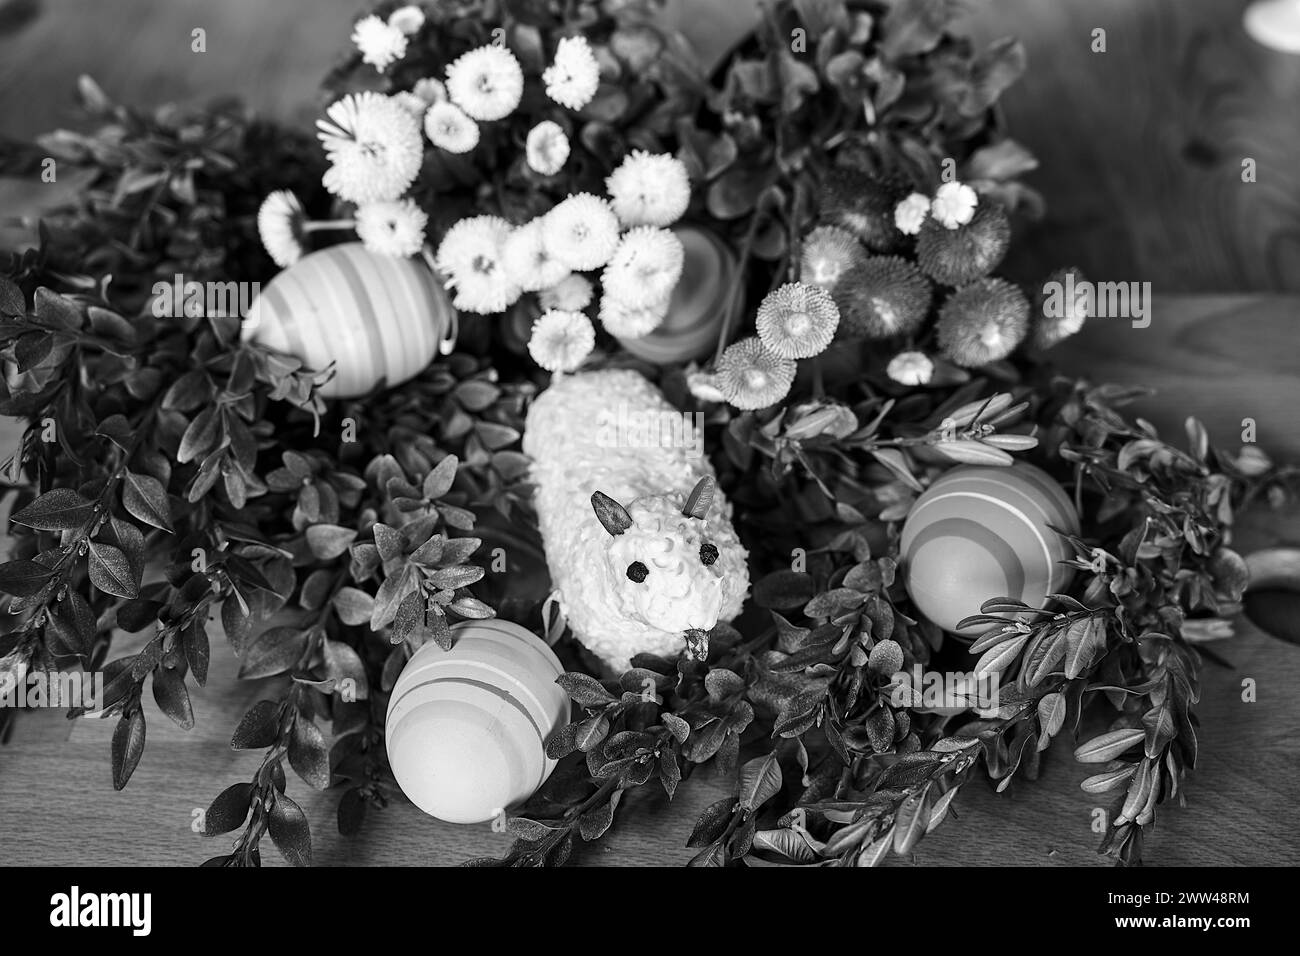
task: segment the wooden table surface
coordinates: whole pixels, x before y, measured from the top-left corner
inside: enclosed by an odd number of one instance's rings
[[[1300,98],[1300,61],[1254,47],[1237,28],[1245,0],[1002,0],[973,6],[967,27],[986,38],[1015,32],[1027,42],[1032,73],[1003,99],[1011,128],[1044,162],[1030,180],[1049,198],[1049,218],[1025,230],[1007,267],[1013,277],[1034,282],[1053,267],[1073,262],[1095,280],[1150,280],[1159,296],[1150,328],[1136,330],[1120,320],[1094,321],[1057,359],[1092,379],[1152,384],[1161,393],[1143,412],[1174,436],[1188,413],[1203,417],[1219,445],[1235,447],[1244,417],[1256,419],[1260,445],[1278,456],[1300,459],[1300,365],[1294,344],[1300,299],[1266,294],[1300,291],[1300,137],[1294,109]],[[87,71],[123,101],[146,104],[235,93],[277,116],[308,121],[316,109],[316,85],[343,42],[360,0],[44,0],[40,16],[22,31],[0,39],[0,134],[25,137],[71,121],[72,80]],[[196,726],[189,734],[151,712],[147,753],[126,792],[113,792],[107,763],[112,724],[40,712],[21,715],[11,743],[0,750],[0,862],[14,864],[197,863],[227,845],[193,833],[194,814],[227,785],[250,776],[260,758],[228,749],[229,734],[247,706],[274,689],[236,680],[237,661],[217,645],[207,689],[193,691]],[[1187,783],[1188,807],[1165,808],[1146,848],[1153,864],[1300,863],[1300,838],[1293,824],[1300,764],[1299,646],[1282,642],[1242,619],[1236,638],[1215,648],[1234,668],[1206,667],[1200,708],[1202,764]],[[978,785],[965,788],[953,818],[921,844],[916,863],[961,866],[1002,863],[1101,864],[1090,827],[1094,802],[1076,786],[1089,771],[1073,763],[1068,742],[1058,741],[1037,783],[1018,782],[1002,796]],[[504,850],[508,839],[488,828],[441,825],[404,803],[370,815],[360,836],[344,840],[334,830],[335,792],[313,792],[295,779],[290,790],[311,818],[317,862],[328,864],[445,864]],[[693,854],[682,846],[697,813],[732,787],[707,770],[684,784],[673,802],[646,793],[625,801],[610,835],[575,858],[585,863],[677,864]],[[667,15],[686,29],[706,57],[716,56],[753,20],[753,0],[671,0]],[[1300,515],[1246,515],[1238,532],[1238,549],[1300,540]],[[29,200],[29,185],[0,182],[0,217]],[[208,54],[189,52],[190,30],[208,29]],[[1241,158],[1257,160],[1258,183],[1240,182]],[[1107,29],[1108,53],[1091,53],[1092,29]],[[1241,680],[1258,680],[1258,702],[1241,701]],[[17,434],[0,428],[0,441],[7,449]],[[265,863],[281,862],[268,845]]]
[[[278,695],[274,687],[236,680],[237,659],[217,640],[207,688],[192,690],[197,727],[186,733],[159,714],[146,694],[149,740],[144,759],[125,792],[112,791],[108,758],[113,722],[67,721],[56,711],[22,714],[10,744],[0,750],[0,862],[59,864],[163,863],[192,865],[221,852],[227,838],[203,838],[190,830],[196,813],[227,785],[252,776],[260,756],[230,751],[227,741],[240,716],[256,699]],[[1152,864],[1223,865],[1254,863],[1300,864],[1300,832],[1292,825],[1300,770],[1300,704],[1293,689],[1300,684],[1300,647],[1268,635],[1242,617],[1235,639],[1214,647],[1234,668],[1205,667],[1200,706],[1202,763],[1187,783],[1188,807],[1165,807],[1146,847]],[[1300,298],[1238,296],[1159,299],[1149,329],[1093,321],[1069,351],[1069,365],[1099,380],[1151,383],[1167,390],[1147,411],[1154,421],[1180,428],[1183,415],[1196,414],[1215,424],[1215,443],[1235,448],[1239,418],[1257,416],[1263,447],[1300,449],[1300,433],[1286,411],[1297,396],[1296,377],[1275,357],[1300,304]],[[1102,865],[1090,827],[1095,802],[1077,787],[1090,770],[1073,762],[1070,743],[1063,738],[1052,751],[1039,782],[1018,782],[1000,796],[982,784],[967,785],[956,805],[959,814],[922,842],[914,860],[919,864],[962,866],[985,864]],[[508,839],[484,826],[454,826],[435,821],[404,802],[370,815],[360,836],[345,840],[334,829],[337,791],[312,791],[294,777],[290,792],[310,816],[317,862],[325,864],[444,864],[503,851]],[[684,784],[671,804],[651,788],[623,803],[613,831],[595,847],[585,847],[574,861],[628,865],[681,864],[694,853],[683,846],[697,813],[734,786],[707,769]],[[1235,545],[1242,550],[1300,540],[1300,514],[1256,512],[1244,516]],[[1258,681],[1258,702],[1242,702],[1241,681],[1248,676]],[[268,844],[267,865],[281,862]],[[126,654],[135,636],[114,651]]]

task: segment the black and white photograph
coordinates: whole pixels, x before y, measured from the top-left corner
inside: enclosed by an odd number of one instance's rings
[[[1192,928],[1222,942],[1253,926],[1250,870],[1300,864],[1300,0],[0,0],[0,865],[42,868],[30,925],[158,937],[169,885],[239,894],[236,877],[200,877],[202,867],[884,868],[849,884],[949,914],[942,868],[967,869],[965,896],[1015,866],[1025,898],[1093,870],[1079,905],[1098,928]],[[151,892],[113,894],[130,868]]]

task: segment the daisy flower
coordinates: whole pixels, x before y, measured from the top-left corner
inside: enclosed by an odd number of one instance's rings
[[[913,386],[925,385],[930,381],[934,371],[934,365],[930,358],[920,351],[906,351],[898,354],[889,362],[886,371],[889,378],[902,385]]]
[[[397,257],[408,257],[417,254],[424,244],[428,216],[412,199],[362,204],[356,211],[356,233],[367,249],[379,254]]]
[[[596,57],[584,36],[573,36],[560,39],[554,61],[542,74],[548,98],[572,110],[579,110],[588,104],[594,96],[599,85],[600,73]]]
[[[762,343],[774,353],[788,359],[811,357],[820,353],[830,344],[839,322],[839,310],[829,292],[819,287],[796,282],[783,285],[767,295],[759,307],[756,320],[756,327]]]
[[[571,274],[552,287],[541,291],[538,295],[539,306],[544,310],[555,309],[563,311],[579,311],[588,307],[594,299],[594,286],[585,276]]]
[[[681,276],[684,264],[684,248],[680,239],[669,230],[642,225],[628,231],[621,239],[602,275],[602,285],[606,294],[633,308],[642,308],[667,300]]]
[[[927,220],[922,226],[916,242],[917,261],[923,271],[936,281],[946,285],[962,286],[990,273],[1001,263],[1010,246],[1011,230],[1008,215],[997,202],[989,202],[980,205],[967,223],[951,228],[946,227],[937,219]]]
[[[849,270],[865,261],[866,255],[861,245],[853,234],[837,226],[818,226],[803,240],[800,276],[805,282],[831,291]]]
[[[869,249],[879,252],[890,251],[897,247],[902,238],[894,219],[896,205],[910,192],[910,187],[897,177],[878,178],[854,169],[834,168],[825,173],[819,188],[818,209],[822,221],[840,226],[855,234]]]
[[[559,172],[570,155],[570,143],[563,129],[555,122],[547,120],[539,123],[529,132],[526,142],[526,160],[529,167],[542,175],[551,176]]]
[[[506,239],[503,248],[502,263],[510,280],[524,291],[537,291],[553,287],[565,279],[570,273],[569,269],[550,254],[544,242],[541,220],[536,219],[524,225],[515,228]]]
[[[568,196],[543,217],[543,234],[546,245],[556,258],[574,271],[588,271],[602,267],[607,263],[617,247],[619,239],[619,223],[608,202],[589,193],[579,193]]]
[[[500,120],[511,114],[519,104],[522,96],[524,81],[522,70],[516,58],[506,47],[489,44],[464,54],[446,67],[446,87],[450,99],[472,118],[481,121]]]
[[[895,224],[900,232],[906,235],[915,235],[920,231],[922,224],[929,213],[931,205],[931,200],[923,194],[918,192],[913,192],[896,206],[894,213]]]
[[[584,313],[573,311],[548,310],[534,322],[528,348],[530,354],[539,366],[553,372],[570,372],[576,370],[591,352],[595,343],[595,330],[590,320]]]
[[[286,190],[278,190],[269,194],[262,203],[257,216],[257,228],[264,248],[275,263],[282,268],[290,266],[300,258],[303,252],[300,240],[304,213],[301,203],[293,193]]]
[[[1049,348],[1079,331],[1092,311],[1088,298],[1084,293],[1085,281],[1078,269],[1062,269],[1049,276],[1038,296],[1038,318],[1034,326],[1034,342],[1040,348]]]
[[[419,7],[412,5],[406,5],[395,10],[390,15],[387,22],[388,26],[395,28],[405,35],[412,35],[418,32],[425,22],[424,12]]]
[[[841,336],[847,338],[865,337],[872,340],[912,334],[921,327],[929,313],[933,297],[933,286],[911,261],[897,256],[871,256],[848,272],[835,290],[835,300],[841,311]]]
[[[391,99],[400,105],[418,121],[422,120],[428,105],[424,100],[412,92],[400,91],[391,95]]]
[[[445,85],[439,80],[428,76],[417,81],[410,92],[422,100],[428,105],[447,99],[447,93]]]
[[[667,312],[668,300],[652,303],[646,306],[632,306],[608,294],[602,297],[599,309],[599,318],[606,331],[618,338],[640,338],[652,332],[662,324]]]
[[[424,113],[424,129],[431,143],[451,153],[460,154],[469,152],[477,146],[480,138],[479,126],[458,107],[449,101],[435,101]]]
[[[407,49],[407,39],[405,34],[397,27],[385,22],[376,16],[371,15],[363,18],[355,24],[351,39],[361,53],[363,61],[372,65],[381,73],[393,62],[405,56]]]
[[[1007,357],[1024,338],[1028,329],[1030,307],[1028,301],[1018,287],[1002,279],[986,278],[960,288],[949,297],[940,311],[937,327],[939,344],[946,356],[962,367],[977,367]]]
[[[792,359],[782,357],[768,349],[758,337],[748,337],[729,346],[718,360],[716,371],[717,385],[727,401],[737,408],[748,410],[768,407],[787,395],[794,380],[796,365]]]
[[[643,150],[633,150],[607,178],[606,184],[616,215],[626,227],[641,225],[667,226],[678,220],[686,212],[690,199],[689,177],[685,165],[679,160],[669,154],[652,154]]]
[[[957,182],[947,182],[940,186],[935,195],[930,208],[932,214],[946,229],[955,229],[970,222],[974,215],[978,202],[977,194],[970,186]]]
[[[687,387],[693,397],[703,402],[719,403],[725,401],[725,396],[718,386],[717,376],[711,373],[707,373],[697,368],[688,368],[686,376]]]
[[[331,163],[323,178],[323,183],[329,192],[349,202],[360,203],[396,199],[411,185],[419,171],[424,156],[418,123],[396,100],[371,91],[346,95],[327,109],[327,119],[317,121],[318,136]]]
[[[455,290],[453,304],[457,309],[482,314],[502,312],[517,299],[521,291],[507,276],[502,262],[504,245],[512,230],[510,224],[502,218],[483,215],[460,220],[447,231],[437,251],[436,266],[447,279],[447,286]]]

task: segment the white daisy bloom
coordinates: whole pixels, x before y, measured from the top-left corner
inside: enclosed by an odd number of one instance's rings
[[[690,200],[690,185],[687,169],[681,161],[668,154],[654,154],[641,150],[633,150],[605,181],[616,214],[624,226],[650,225],[655,226],[667,226],[678,220],[686,211]]]
[[[914,235],[918,234],[925,219],[930,212],[931,200],[923,194],[918,192],[913,192],[896,206],[894,214],[895,224],[899,231],[907,235]]]
[[[578,311],[586,309],[594,299],[594,287],[590,280],[578,274],[571,274],[550,288],[542,290],[538,295],[538,302],[543,310],[556,309],[563,311]]]
[[[510,280],[524,291],[538,291],[555,286],[571,274],[569,268],[555,258],[546,248],[540,219],[536,219],[524,225],[515,228],[506,240],[503,249],[503,265]]]
[[[436,253],[437,270],[446,277],[448,287],[455,290],[453,304],[457,309],[482,314],[490,314],[503,311],[516,301],[522,291],[506,274],[502,260],[504,245],[512,230],[511,224],[499,217],[483,215],[460,220],[447,231]]]
[[[527,350],[539,366],[553,372],[570,372],[576,370],[592,351],[595,343],[595,330],[589,318],[581,312],[550,310],[542,314],[534,323]]]
[[[318,136],[332,165],[324,174],[323,183],[329,192],[349,202],[362,203],[396,199],[408,189],[418,173],[423,159],[423,145],[417,120],[395,100],[378,93],[368,91],[344,96],[327,109],[327,119],[317,121]]]
[[[644,308],[667,300],[681,276],[684,263],[684,248],[680,239],[672,232],[666,229],[641,225],[624,234],[602,275],[602,285],[607,297],[611,297],[632,308]]]
[[[392,201],[364,204],[358,207],[356,213],[356,233],[367,249],[375,253],[396,257],[409,257],[419,253],[424,244],[428,216],[411,198],[398,201]]]
[[[493,121],[502,119],[511,114],[520,103],[524,84],[522,68],[515,57],[507,48],[492,43],[463,54],[446,68],[446,85],[449,98],[472,118],[481,121]]]
[[[412,35],[418,32],[425,22],[425,15],[419,7],[412,5],[408,5],[396,9],[389,17],[387,22],[389,26],[395,28],[405,35]]]
[[[302,205],[294,194],[286,190],[278,190],[269,194],[262,203],[257,216],[257,228],[264,248],[275,263],[282,268],[290,266],[302,256],[302,247],[300,242],[301,226],[304,213]]]
[[[945,228],[953,230],[972,221],[979,199],[974,189],[967,185],[957,182],[948,182],[939,187],[931,204],[931,213]]]
[[[546,93],[552,100],[572,110],[580,110],[592,100],[599,86],[600,74],[599,64],[587,40],[582,36],[563,37],[559,42],[554,61],[543,73],[542,78],[546,86]]]
[[[460,154],[470,152],[478,145],[480,138],[479,126],[458,107],[452,103],[444,100],[435,102],[429,106],[424,114],[424,127],[426,135],[433,144],[451,153]]]
[[[667,299],[641,307],[629,305],[611,295],[607,294],[602,297],[598,314],[604,328],[612,335],[621,339],[640,338],[652,332],[662,324],[667,314],[668,303]]]
[[[363,62],[373,65],[381,73],[393,62],[405,56],[407,49],[407,37],[400,29],[385,22],[377,16],[371,15],[358,20],[350,37],[362,55]]]
[[[588,271],[602,267],[607,263],[617,247],[619,239],[619,226],[617,218],[607,201],[588,193],[577,193],[569,196],[543,217],[543,238],[550,252],[573,271]]]
[[[418,121],[422,120],[428,105],[425,101],[412,92],[402,91],[391,94],[390,98],[408,112]]]
[[[447,99],[447,93],[445,85],[439,79],[428,77],[417,81],[411,91],[428,105]]]
[[[930,380],[934,371],[933,361],[921,351],[905,351],[895,356],[887,366],[887,375],[894,381],[900,384],[911,386],[926,385]]]
[[[692,362],[692,367],[688,368],[686,376],[687,386],[693,397],[701,401],[707,402],[718,403],[725,401],[725,397],[717,383],[717,376],[698,369]]]
[[[547,120],[539,123],[529,132],[526,142],[526,159],[528,166],[536,172],[546,176],[554,175],[560,171],[570,154],[570,143],[563,129],[555,122]]]

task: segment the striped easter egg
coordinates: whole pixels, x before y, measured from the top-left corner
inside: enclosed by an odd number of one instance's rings
[[[430,641],[416,652],[396,680],[388,707],[385,733],[388,758],[399,787],[417,807],[436,818],[453,823],[483,823],[531,796],[552,772],[556,763],[544,754],[545,737],[569,718],[569,696],[554,682],[564,670],[551,650],[540,638],[519,625],[498,619],[464,622],[452,628],[455,643],[449,652]]]
[[[693,226],[678,226],[673,230],[682,242],[684,249],[683,273],[672,294],[668,311],[663,323],[651,333],[638,338],[618,338],[627,352],[660,365],[679,363],[701,358],[715,350],[724,313],[725,299],[737,267],[734,255],[713,233]]]
[[[1033,607],[1042,607],[1048,593],[1059,593],[1067,587],[1074,571],[1058,562],[1074,555],[1072,547],[1048,526],[1075,533],[1080,529],[1073,504],[1059,484],[1042,470],[1023,462],[1007,467],[961,466],[944,474],[915,502],[903,526],[900,547],[907,589],[920,612],[943,629],[956,632],[959,620],[980,612],[980,606],[990,598],[1014,597]]]
[[[327,398],[347,398],[365,395],[384,378],[391,387],[414,377],[428,365],[453,326],[454,310],[432,271],[420,260],[386,256],[370,252],[359,242],[349,242],[310,253],[274,277],[254,301],[244,324],[244,338],[301,359],[308,368],[320,370],[334,362],[336,375],[319,390]]]

